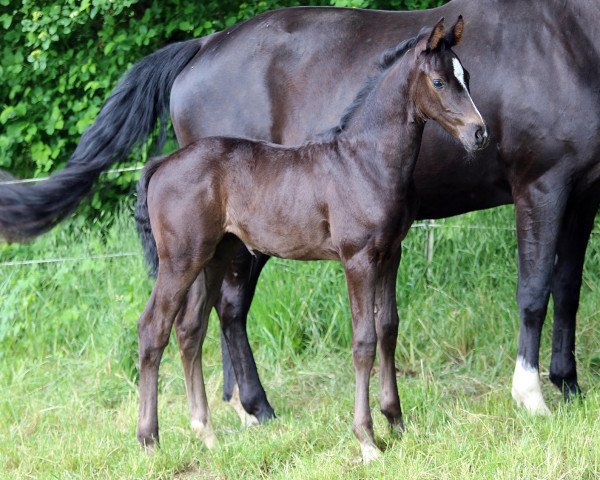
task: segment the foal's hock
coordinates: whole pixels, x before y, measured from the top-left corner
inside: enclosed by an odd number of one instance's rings
[[[366,462],[377,456],[368,397],[369,379],[378,343],[380,350],[380,408],[394,430],[402,431],[403,423],[395,375],[394,356],[398,324],[395,295],[396,276],[401,254],[401,244],[415,216],[412,176],[426,119],[433,119],[471,151],[482,148],[487,144],[487,129],[468,92],[463,65],[450,48],[461,40],[464,25],[461,17],[446,35],[442,19],[430,29],[384,53],[376,73],[367,82],[336,128],[331,130],[324,141],[291,148],[239,138],[207,137],[147,166],[140,182],[137,215],[139,231],[156,239],[147,243],[147,256],[159,258],[156,286],[139,321],[140,361],[140,409],[137,439],[148,448],[158,440],[157,382],[160,359],[175,322],[185,373],[192,426],[210,447],[215,442],[208,411],[202,373],[201,350],[210,310],[217,298],[225,269],[241,240],[249,249],[284,258],[307,260],[321,259],[338,260],[344,264],[352,315],[354,364],[356,375],[356,393],[353,430],[360,443],[363,458]],[[185,304],[187,290],[194,289],[201,301],[193,305]]]

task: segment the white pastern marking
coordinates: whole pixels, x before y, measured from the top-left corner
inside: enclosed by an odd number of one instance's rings
[[[538,370],[526,363],[524,358],[518,357],[516,363],[513,379],[512,388],[512,395],[518,405],[523,405],[527,411],[533,414],[546,415],[550,415],[550,411],[546,405],[543,398]]]
[[[191,420],[191,426],[192,430],[196,433],[199,439],[203,441],[207,448],[211,449],[218,445],[218,441],[213,429],[210,419],[205,423],[199,420]]]
[[[228,403],[232,406],[238,415],[241,421],[242,427],[249,427],[259,425],[258,419],[253,415],[246,412],[241,402],[239,395],[239,388],[237,384],[233,388],[232,396]]]
[[[360,442],[361,454],[363,463],[367,464],[373,462],[381,457],[381,451],[374,445],[370,442],[361,443]]]

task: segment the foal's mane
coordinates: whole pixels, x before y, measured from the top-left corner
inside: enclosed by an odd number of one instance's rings
[[[374,89],[378,79],[386,73],[408,50],[412,48],[423,38],[431,32],[431,29],[425,28],[416,36],[408,39],[396,46],[386,50],[382,53],[376,65],[376,73],[369,76],[350,105],[344,112],[338,125],[320,135],[322,137],[332,137],[334,138],[346,129],[349,123],[359,108],[365,101],[370,92]]]

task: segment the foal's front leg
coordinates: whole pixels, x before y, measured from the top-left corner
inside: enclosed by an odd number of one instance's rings
[[[353,431],[360,444],[363,461],[367,463],[379,457],[380,452],[375,444],[372,418],[369,403],[369,385],[370,375],[375,359],[377,339],[374,318],[376,267],[369,261],[367,252],[360,252],[344,262],[352,319],[353,336],[352,345],[352,353],[356,379],[355,392],[355,404],[353,426]]]
[[[400,434],[404,431],[404,426],[396,379],[395,354],[399,323],[396,300],[396,280],[400,257],[400,250],[395,258],[384,267],[381,276],[377,281],[375,301],[375,318],[380,360],[380,405],[381,411],[387,419],[393,432]]]

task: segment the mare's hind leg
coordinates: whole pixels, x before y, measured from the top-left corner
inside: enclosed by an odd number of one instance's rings
[[[395,366],[395,353],[399,323],[396,300],[396,279],[400,255],[398,255],[398,259],[391,262],[385,268],[381,277],[377,282],[375,301],[375,318],[380,360],[380,405],[381,411],[387,419],[393,432],[401,434],[404,429],[403,419],[397,385]]]
[[[552,293],[554,304],[554,326],[552,344],[552,353],[550,369],[550,380],[562,391],[566,401],[580,394],[580,388],[577,379],[575,352],[575,342],[576,316],[578,308],[585,253],[598,207],[598,199],[587,199],[568,206],[558,242],[556,261],[552,281]]]
[[[244,408],[240,399],[239,389],[235,374],[234,368],[230,357],[225,336],[221,330],[220,340],[222,357],[223,379],[223,392],[222,399],[233,408],[238,416],[243,427],[255,425],[259,424],[258,420],[255,416],[248,413]]]
[[[213,257],[194,282],[188,291],[185,309],[181,311],[176,321],[175,326],[184,371],[192,428],[208,448],[212,448],[217,440],[211,425],[202,368],[202,346],[206,333],[210,312],[217,299],[224,272],[230,260],[232,252],[232,238],[228,236],[219,243]]]
[[[159,365],[164,349],[168,342],[171,328],[174,320],[183,303],[186,292],[193,281],[197,276],[201,266],[194,269],[189,265],[174,269],[172,263],[165,261],[161,261],[156,283],[147,305],[138,322],[140,377],[139,389],[140,395],[140,402],[137,435],[139,442],[150,450],[158,441],[157,390]]]
[[[247,336],[246,327],[247,315],[260,272],[269,257],[260,254],[255,258],[249,254],[246,248],[242,243],[238,242],[235,258],[224,280],[216,307],[220,317],[222,333],[222,343],[225,347],[222,351],[224,368],[225,384],[230,390],[224,389],[224,397],[236,410],[243,424],[250,424],[271,419],[275,416],[259,378],[257,369]],[[231,376],[234,371],[237,382],[237,386]],[[235,398],[238,392],[240,397]]]

